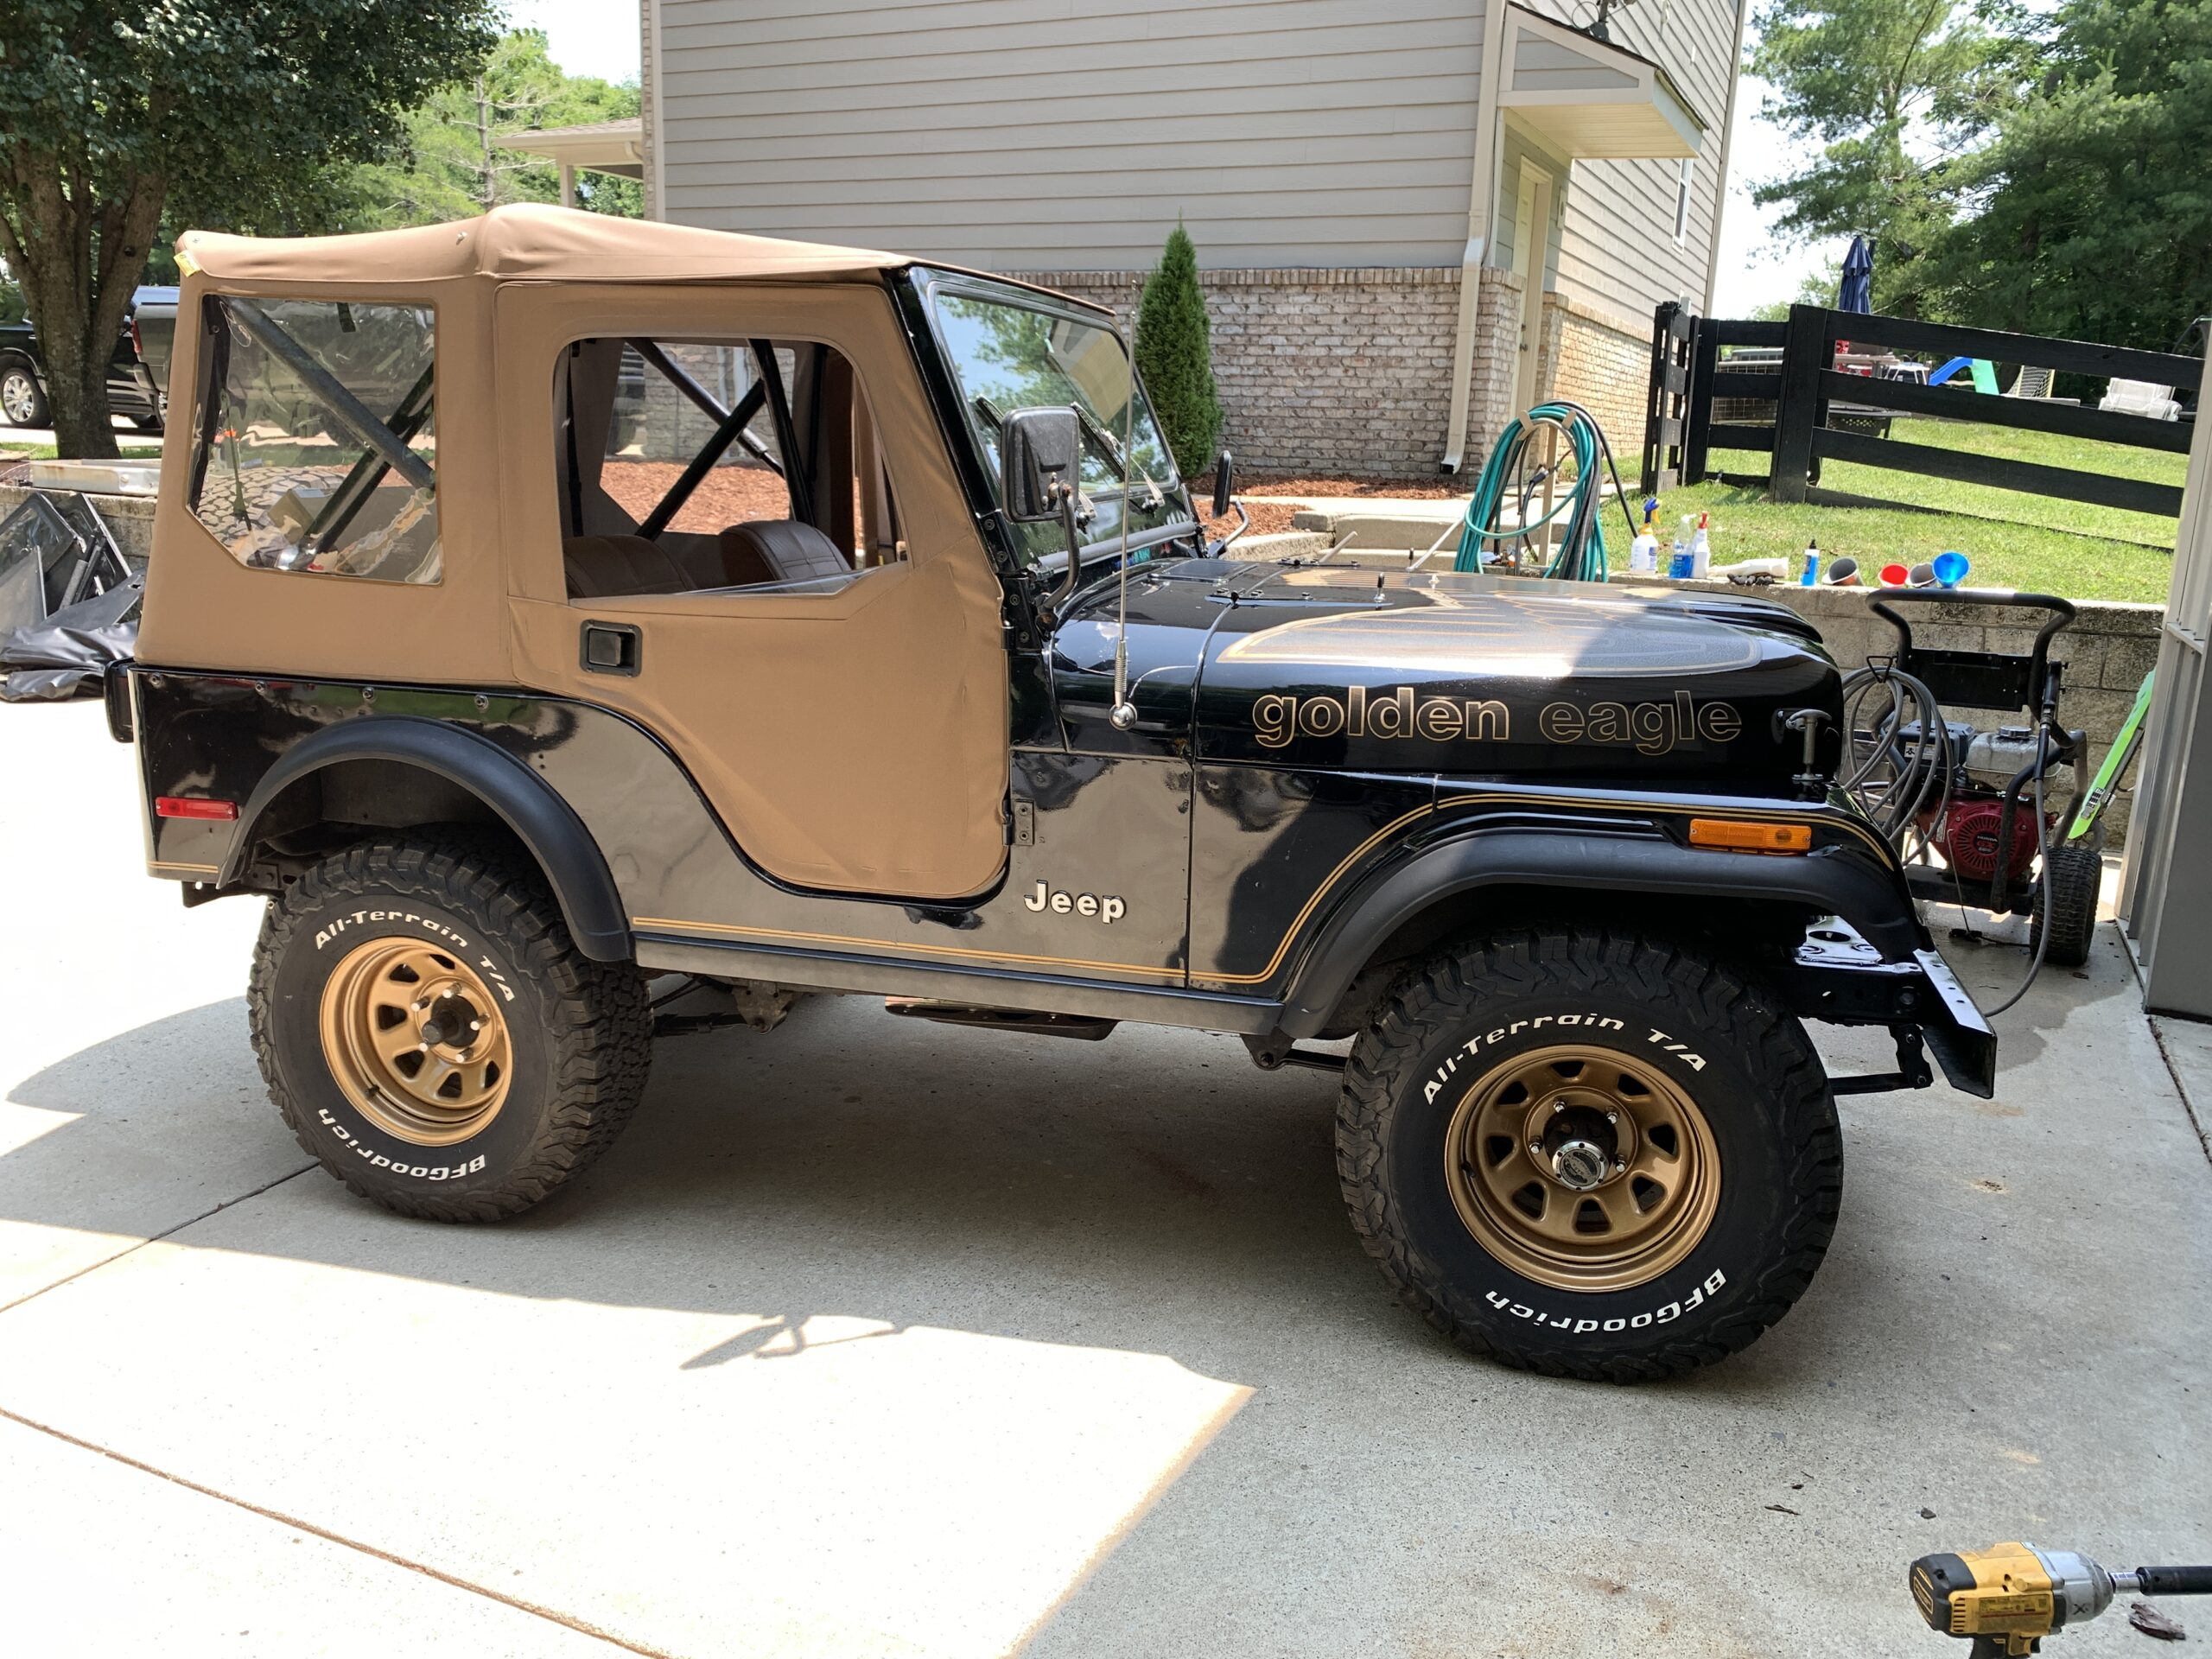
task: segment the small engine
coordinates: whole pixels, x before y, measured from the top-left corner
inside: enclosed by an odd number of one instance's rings
[[[2048,757],[2055,755],[2055,745],[2031,728],[2005,727],[1995,731],[1974,731],[1964,747],[1963,770],[1966,779],[1985,789],[2000,792],[2009,785],[2012,779],[2035,764],[2039,753]]]
[[[1968,798],[1955,798],[1945,815],[1937,837],[1947,863],[1967,879],[1986,883],[1995,873],[2003,803],[1997,796],[1975,793]],[[2012,836],[2005,871],[2007,882],[2017,882],[2025,876],[2037,855],[2037,841],[2031,805],[2014,813]],[[2055,822],[2048,814],[2046,823],[2055,828]]]

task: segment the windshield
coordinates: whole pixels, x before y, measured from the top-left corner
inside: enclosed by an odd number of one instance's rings
[[[1084,420],[1085,440],[1081,478],[1086,493],[1120,490],[1122,473],[1121,448],[1132,378],[1121,342],[1111,327],[1063,313],[967,290],[940,287],[931,292],[937,327],[958,381],[966,413],[994,475],[997,472],[1001,421],[1015,409],[1073,405]],[[1176,484],[1174,468],[1140,387],[1132,431],[1131,486],[1141,496],[1147,478],[1164,492]]]

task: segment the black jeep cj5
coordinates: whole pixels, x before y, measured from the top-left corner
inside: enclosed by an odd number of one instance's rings
[[[1815,635],[1779,607],[1617,588],[1236,562],[1207,543],[1106,315],[1044,290],[884,255],[513,207],[465,225],[297,243],[188,236],[171,430],[139,658],[110,677],[111,719],[141,749],[151,869],[199,900],[243,893],[268,900],[251,992],[254,1039],[275,1101],[306,1147],[364,1197],[423,1217],[493,1220],[538,1202],[601,1151],[640,1098],[656,1021],[648,995],[695,978],[764,1027],[804,992],[871,993],[905,1015],[1087,1038],[1130,1020],[1236,1033],[1262,1066],[1321,1065],[1343,1076],[1337,1160],[1353,1221],[1398,1294],[1465,1347],[1548,1371],[1627,1380],[1674,1371],[1739,1349],[1783,1313],[1815,1272],[1834,1225],[1841,1176],[1835,1091],[1927,1085],[1929,1051],[1956,1088],[1990,1092],[1994,1041],[1920,925],[1891,848],[1833,788],[1840,681]],[[1896,1072],[1830,1081],[1803,1019],[1890,1027]]]

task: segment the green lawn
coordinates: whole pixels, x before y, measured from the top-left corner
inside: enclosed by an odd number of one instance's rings
[[[1800,553],[1811,536],[1827,554],[1850,554],[1866,569],[1891,562],[1917,563],[1950,549],[1972,560],[1971,585],[2050,591],[2069,597],[2162,602],[2167,594],[2176,524],[2172,519],[1831,461],[1822,469],[1820,488],[1908,505],[1896,508],[1774,505],[1758,489],[1713,482],[1675,489],[1662,499],[1662,522],[1672,524],[1681,512],[1710,512],[1714,563]],[[1890,435],[1900,441],[2180,485],[2187,457],[1980,424],[1900,417]],[[1713,463],[1764,469],[1766,457],[1715,451]]]

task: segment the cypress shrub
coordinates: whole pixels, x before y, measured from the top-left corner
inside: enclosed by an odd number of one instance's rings
[[[1144,284],[1136,315],[1134,345],[1135,360],[1168,447],[1184,479],[1195,479],[1203,474],[1213,458],[1224,421],[1211,363],[1210,331],[1192,242],[1179,222],[1166,241],[1160,264]]]

